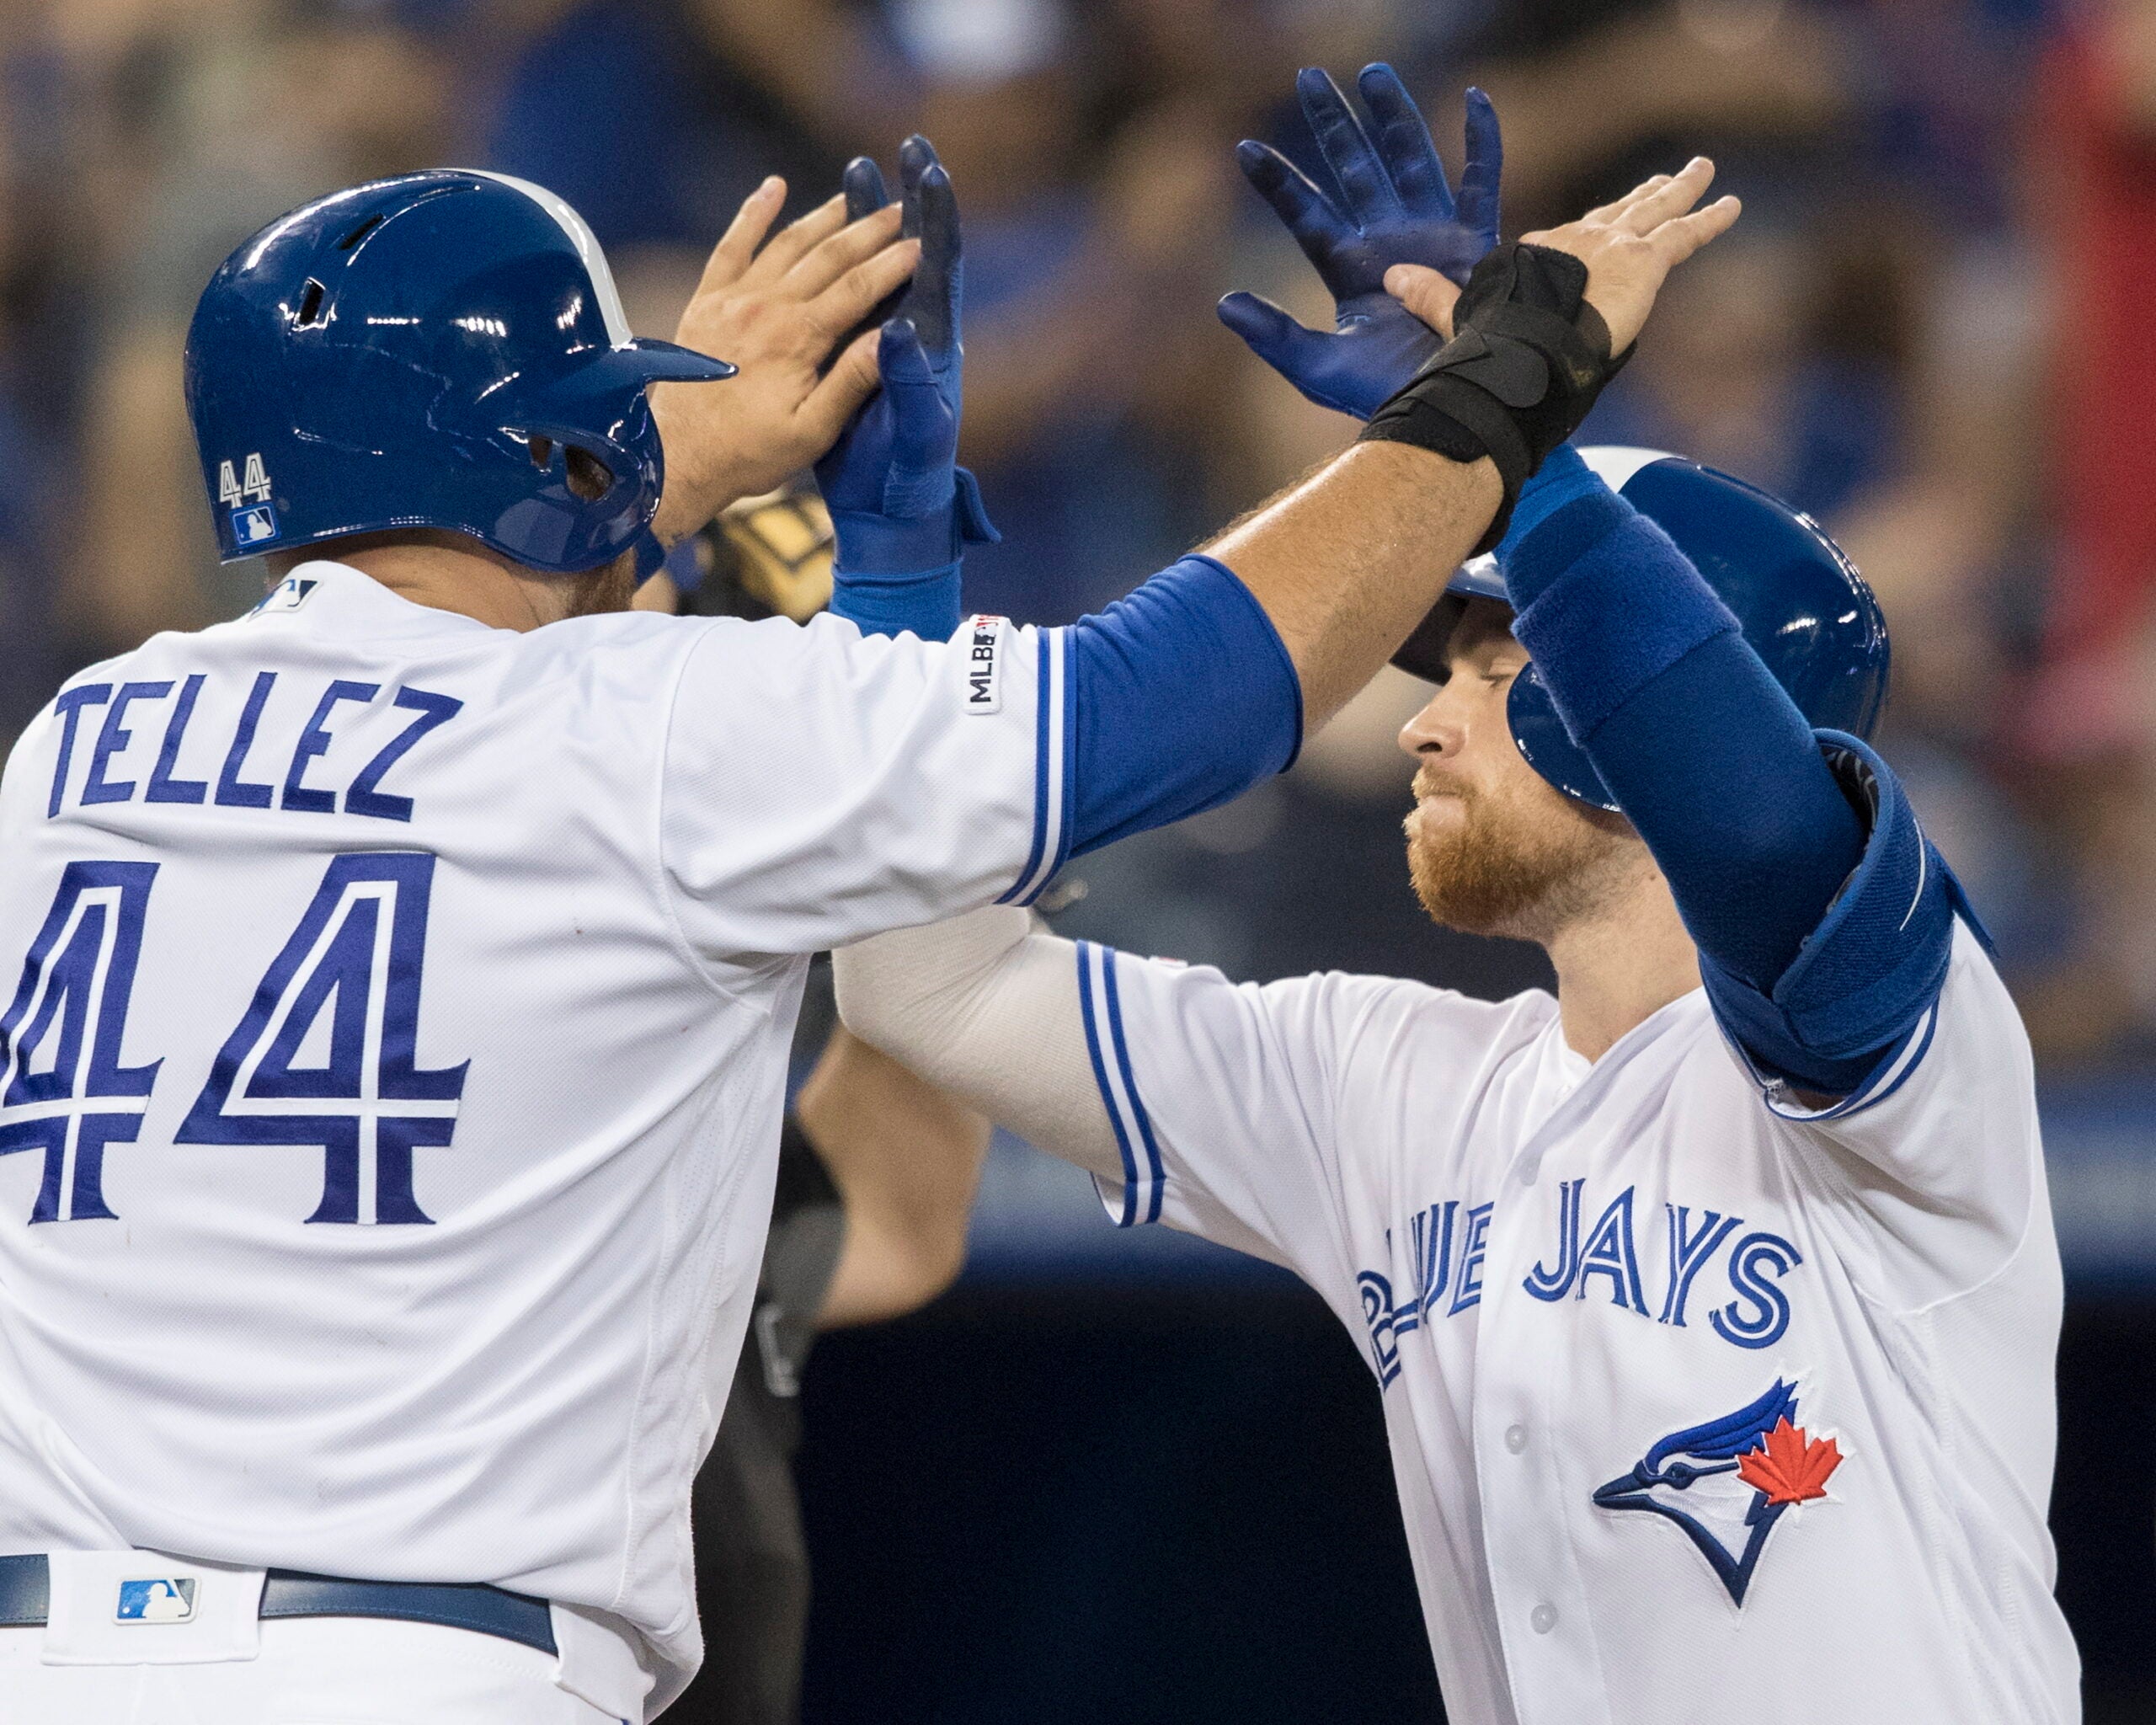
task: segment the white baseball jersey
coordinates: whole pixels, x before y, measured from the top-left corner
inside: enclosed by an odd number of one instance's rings
[[[2056,1438],[2052,1365],[2063,1300],[2025,1039],[2017,1013],[1977,941],[1958,923],[1945,990],[1900,1056],[1859,1097],[1813,1114],[1757,1088],[1697,991],[1659,1010],[1591,1065],[1565,1044],[1555,1000],[1538,991],[1494,1005],[1407,982],[1330,975],[1261,986],[1081,945],[1075,960],[1095,1077],[1115,1124],[1127,1178],[1102,1194],[1119,1220],[1161,1221],[1288,1266],[1315,1286],[1358,1338],[1379,1381],[1407,1532],[1449,1716],[1461,1725],[1822,1725],[2063,1722],[2079,1717],[2077,1654],[2052,1594],[2054,1561],[2045,1520]]]
[[[595,1614],[655,1669],[660,1705],[698,1661],[686,1504],[739,1353],[770,1212],[787,1060],[808,953],[873,931],[922,921],[1037,887],[1062,846],[1063,636],[982,621],[948,644],[861,637],[851,624],[608,615],[516,634],[408,602],[346,566],[303,565],[248,619],[166,637],[77,677],[19,742],[0,783],[0,1553],[147,1548],[211,1561],[381,1580],[487,1581]]]

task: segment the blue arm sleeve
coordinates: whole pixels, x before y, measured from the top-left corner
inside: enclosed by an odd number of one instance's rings
[[[1877,846],[1902,843],[1859,810],[1806,720],[1742,637],[1737,621],[1663,532],[1601,484],[1571,481],[1505,549],[1506,579],[1518,611],[1515,626],[1564,720],[1661,866],[1695,943],[1725,1026],[1772,1076],[1838,1095],[1853,1090],[1929,1002],[1943,970],[1953,914],[1913,916],[1908,929],[1927,950],[1922,963],[1887,962],[1897,984],[1879,980],[1869,1005],[1847,975],[1801,1013],[1765,1018],[1730,1009],[1736,990],[1770,1007],[1795,981],[1799,958],[1820,977],[1838,968],[1821,958],[1830,932],[1870,926],[1866,916],[1846,916],[1858,867]]]
[[[963,547],[968,542],[990,542],[1001,537],[989,521],[974,474],[958,467],[951,506],[920,517],[900,517],[835,510],[832,513],[835,544],[830,610],[856,624],[864,635],[910,633],[925,640],[948,640],[962,620],[961,568]]]
[[[1223,804],[1291,764],[1299,747],[1302,718],[1300,680],[1270,618],[1237,577],[1211,558],[1187,556],[1100,614],[1083,619],[1066,633],[1071,707],[1068,788],[1070,853],[1080,854]]]

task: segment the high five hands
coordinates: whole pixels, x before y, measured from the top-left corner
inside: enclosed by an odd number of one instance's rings
[[[1244,291],[1220,301],[1218,315],[1261,356],[1315,403],[1366,419],[1443,344],[1427,321],[1417,319],[1386,287],[1388,270],[1411,266],[1463,287],[1476,263],[1497,243],[1502,141],[1495,109],[1480,89],[1468,90],[1465,163],[1456,200],[1428,126],[1393,67],[1380,62],[1366,67],[1357,81],[1374,126],[1367,129],[1328,72],[1307,67],[1296,78],[1299,101],[1342,198],[1337,202],[1269,145],[1246,139],[1237,148],[1237,161],[1251,184],[1279,216],[1336,300],[1336,323],[1330,332],[1308,329],[1267,300]]]
[[[1235,292],[1220,302],[1219,317],[1308,399],[1365,420],[1415,375],[1452,334],[1451,310],[1476,264],[1497,244],[1502,143],[1497,115],[1479,89],[1468,91],[1465,162],[1456,199],[1426,124],[1391,67],[1367,66],[1357,82],[1371,120],[1367,127],[1328,74],[1310,68],[1298,75],[1298,95],[1342,198],[1337,202],[1267,145],[1246,140],[1237,154],[1247,178],[1281,217],[1336,298],[1334,329],[1310,330],[1255,294]],[[1711,163],[1696,158],[1676,175],[1660,174],[1577,221],[1523,239],[1575,255],[1589,266],[1585,296],[1607,324],[1613,352],[1621,355],[1636,338],[1667,272],[1729,227],[1741,211],[1732,196],[1694,211],[1714,176]]]
[[[1727,195],[1700,209],[1693,208],[1713,181],[1715,168],[1709,158],[1696,156],[1675,174],[1656,174],[1621,197],[1557,228],[1523,235],[1522,243],[1570,253],[1588,265],[1586,296],[1608,326],[1613,351],[1621,355],[1637,339],[1668,272],[1732,227],[1741,212],[1740,200]],[[1451,312],[1460,290],[1445,275],[1412,262],[1401,262],[1387,270],[1385,286],[1418,318],[1449,337]]]
[[[893,206],[882,174],[873,159],[857,158],[845,172],[847,213],[858,223],[871,222],[894,206],[902,211],[902,235],[919,244],[919,259],[910,284],[894,306],[878,308],[878,366],[881,386],[814,466],[818,483],[833,517],[842,594],[833,607],[867,626],[881,617],[874,589],[879,578],[915,582],[947,577],[947,599],[932,625],[916,611],[916,597],[888,594],[892,624],[947,633],[958,623],[956,567],[964,545],[995,540],[971,473],[955,463],[963,402],[962,247],[958,204],[949,177],[926,137],[907,138],[899,152],[900,198]]]

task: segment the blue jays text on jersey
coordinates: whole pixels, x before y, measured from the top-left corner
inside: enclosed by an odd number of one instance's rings
[[[1764,1228],[1744,1229],[1744,1217],[1710,1207],[1664,1201],[1662,1227],[1647,1221],[1652,1247],[1643,1252],[1635,1213],[1636,1188],[1628,1184],[1595,1210],[1582,1177],[1556,1184],[1554,1239],[1521,1279],[1525,1291],[1545,1303],[1594,1295],[1636,1317],[1685,1328],[1700,1277],[1712,1266],[1720,1276],[1705,1296],[1707,1325],[1725,1342],[1749,1350],[1771,1348],[1788,1329],[1791,1305],[1783,1281],[1804,1259],[1790,1241]],[[1407,1267],[1359,1270],[1356,1279],[1374,1364],[1381,1385],[1389,1388],[1400,1370],[1398,1338],[1422,1326],[1471,1310],[1481,1302],[1492,1203],[1447,1199],[1432,1203],[1387,1233],[1387,1245],[1406,1253]]]

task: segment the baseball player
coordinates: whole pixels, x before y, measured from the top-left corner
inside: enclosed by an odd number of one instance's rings
[[[1016,908],[883,937],[838,956],[841,1010],[863,1036],[1092,1174],[1118,1222],[1166,1222],[1295,1269],[1358,1337],[1380,1388],[1402,1507],[1449,1717],[1481,1725],[1682,1725],[1713,1721],[2063,1722],[2079,1717],[2077,1656],[2054,1598],[2046,1514],[2055,1439],[2052,1371],[2062,1300],[2025,1036],[1960,889],[1867,738],[1884,695],[1887,641],[1870,592],[1816,526],[1743,484],[1655,451],[1564,450],[1544,464],[1495,555],[1464,569],[1401,658],[1438,686],[1401,739],[1417,763],[1407,857],[1421,901],[1441,923],[1540,943],[1560,985],[1491,1004],[1406,981],[1326,974],[1260,986],[1037,933]],[[1289,217],[1343,302],[1340,334],[1296,331],[1241,302],[1229,310],[1292,380],[1351,409],[1385,401],[1387,371],[1438,337],[1356,318],[1345,290],[1381,277],[1437,322],[1450,292],[1425,261],[1463,239],[1420,121],[1389,70],[1363,75],[1374,134],[1321,74],[1302,90],[1345,206],[1253,145],[1246,165]]]
[[[205,289],[188,342],[189,402],[223,554],[269,555],[276,587],[248,619],[153,641],[72,680],[17,744],[0,797],[0,1722],[78,1725],[141,1719],[593,1722],[655,1715],[698,1664],[686,1505],[746,1325],[771,1204],[787,1050],[808,953],[1038,892],[1065,857],[1221,801],[1270,773],[1393,652],[1591,405],[1670,269],[1735,219],[1705,164],[1478,265],[1459,328],[1337,462],[1099,617],[1055,631],[978,620],[947,643],[864,635],[849,621],[686,619],[617,610],[672,542],[823,451],[842,571],[934,588],[968,525],[954,465],[957,380],[905,317],[847,339],[914,265],[896,206],[851,222],[838,199],[766,240],[784,188],[761,188],[718,245],[675,345],[632,339],[590,231],[558,198],[500,176],[445,169],[357,187],[291,212],[237,248]]]

